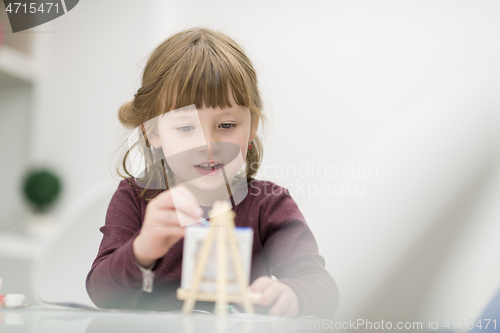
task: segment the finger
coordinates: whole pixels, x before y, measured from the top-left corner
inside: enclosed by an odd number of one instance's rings
[[[188,215],[198,218],[202,216],[203,210],[197,204],[195,200],[191,199],[182,192],[174,192],[171,194],[172,198],[172,206],[175,210],[180,211]]]
[[[286,293],[282,293],[279,297],[276,302],[269,311],[269,315],[276,316],[280,316],[284,314],[289,308],[291,305],[292,297],[290,297],[290,295]]]
[[[185,236],[185,228],[177,226],[170,226],[159,224],[153,224],[155,225],[148,226],[148,233],[154,233],[156,237],[160,237],[166,239],[175,239],[177,240]]]
[[[281,285],[280,284],[273,281],[273,283],[267,286],[262,292],[262,296],[261,303],[263,306],[267,306],[273,303],[274,302],[285,292],[285,288]]]
[[[184,188],[179,186],[172,189],[168,191],[163,192],[150,202],[150,205],[152,205],[151,209],[168,210],[175,209],[197,218],[202,216],[203,212],[201,208],[198,205],[196,200],[192,194],[188,190]]]
[[[199,218],[195,218],[192,216],[184,213],[180,211],[176,211],[171,209],[172,210],[158,210],[151,212],[148,216],[148,220],[153,221],[147,225],[151,226],[162,227],[160,226],[169,227],[183,227],[190,224],[197,223],[199,220]]]
[[[154,221],[159,224],[162,224],[176,226],[180,226],[179,222],[181,218],[185,219],[187,218],[198,221],[199,218],[195,218],[180,211],[176,211],[175,209],[172,208],[168,209],[157,209],[151,210],[146,213],[147,219]]]
[[[185,233],[185,228],[177,227],[179,228],[172,228],[168,229],[167,234],[168,237],[172,239],[175,239],[176,241],[181,238],[184,237]]]
[[[172,245],[176,243],[182,238],[185,236],[185,228],[180,228],[172,231],[169,235],[170,240]]]
[[[258,278],[251,284],[250,289],[250,291],[255,292],[262,292],[269,284],[273,282],[271,278],[266,276],[262,276]]]
[[[154,224],[159,224],[167,226],[179,226],[178,220],[177,213],[174,209],[163,210],[155,209],[156,210],[151,210],[146,213],[146,218],[149,220],[154,221]]]
[[[284,312],[283,316],[291,318],[296,317],[298,313],[299,307],[299,306],[298,302],[294,300],[295,301],[292,301],[289,308]]]
[[[177,220],[180,226],[184,227],[198,222],[201,221],[201,217],[196,217],[192,215],[186,213],[182,211],[176,210]]]

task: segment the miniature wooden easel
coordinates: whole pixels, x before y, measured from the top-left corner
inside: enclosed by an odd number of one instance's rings
[[[212,209],[209,213],[211,225],[207,236],[204,242],[196,265],[194,278],[190,289],[179,288],[177,291],[177,298],[184,301],[182,312],[187,314],[191,312],[197,300],[202,301],[216,301],[217,315],[227,315],[227,308],[228,302],[243,302],[245,313],[254,313],[253,303],[260,303],[260,293],[252,293],[248,291],[248,283],[244,277],[240,254],[238,250],[234,230],[234,218],[235,214],[231,209],[229,202],[220,201],[216,201]],[[215,235],[216,237],[217,286],[217,291],[212,293],[199,291],[199,287],[203,277],[211,250],[212,250]],[[228,294],[227,289],[227,280],[228,274],[226,244],[229,243],[229,249],[232,256],[233,265],[240,291],[238,294]]]

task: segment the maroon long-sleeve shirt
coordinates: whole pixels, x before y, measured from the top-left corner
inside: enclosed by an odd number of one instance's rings
[[[313,315],[323,318],[333,318],[339,299],[336,283],[325,268],[325,260],[318,252],[317,242],[294,201],[285,189],[271,182],[254,180],[249,184],[247,197],[234,208],[236,226],[251,227],[254,233],[250,284],[260,276],[274,276],[294,290],[299,300],[299,315]],[[167,254],[158,260],[153,270],[155,274],[152,293],[142,291],[143,278],[133,256],[133,241],[140,231],[144,218],[147,201],[138,197],[142,190],[131,178],[122,180],[112,198],[107,211],[105,225],[100,228],[103,236],[97,256],[86,279],[86,288],[91,299],[99,308],[161,310],[181,309],[183,301],[176,299],[176,291],[180,286],[183,244],[183,239],[174,244]],[[195,308],[212,311],[214,302],[197,302]],[[257,307],[257,312],[267,313],[267,309]]]

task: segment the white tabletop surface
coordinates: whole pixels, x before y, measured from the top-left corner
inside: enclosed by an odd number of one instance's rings
[[[319,321],[319,319],[301,317],[292,319],[265,315],[230,314],[225,317],[219,317],[215,315],[206,313],[196,313],[185,315],[179,312],[155,312],[121,311],[92,311],[78,309],[30,306],[32,307],[14,309],[0,308],[0,332],[4,333],[17,332],[77,333],[81,332],[92,333],[167,332],[234,332],[241,333],[260,332],[284,332],[288,333],[301,331],[299,327],[304,327],[304,322]]]

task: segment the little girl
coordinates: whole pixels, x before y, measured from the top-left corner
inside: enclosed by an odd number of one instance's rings
[[[123,167],[128,176],[124,176],[109,205],[104,226],[100,228],[103,238],[96,258],[86,279],[88,295],[99,308],[112,308],[157,310],[177,310],[182,308],[182,302],[176,298],[176,291],[180,287],[184,226],[195,223],[206,217],[211,200],[222,195],[221,188],[227,189],[235,214],[235,226],[252,228],[254,233],[250,282],[250,290],[261,293],[262,299],[257,312],[290,317],[310,315],[333,319],[338,302],[338,289],[333,279],[325,269],[325,259],[319,254],[315,239],[296,204],[286,190],[273,183],[254,179],[262,158],[262,144],[256,134],[259,122],[264,120],[255,71],[251,63],[238,44],[222,33],[200,28],[194,28],[175,34],[156,48],[145,67],[141,87],[135,95],[133,101],[124,105],[119,112],[119,119],[125,127],[138,130],[145,162],[144,171],[139,178],[129,173],[126,163],[128,150],[123,159]],[[214,302],[196,302],[196,309],[213,311]],[[243,185],[236,179],[243,174]]]

